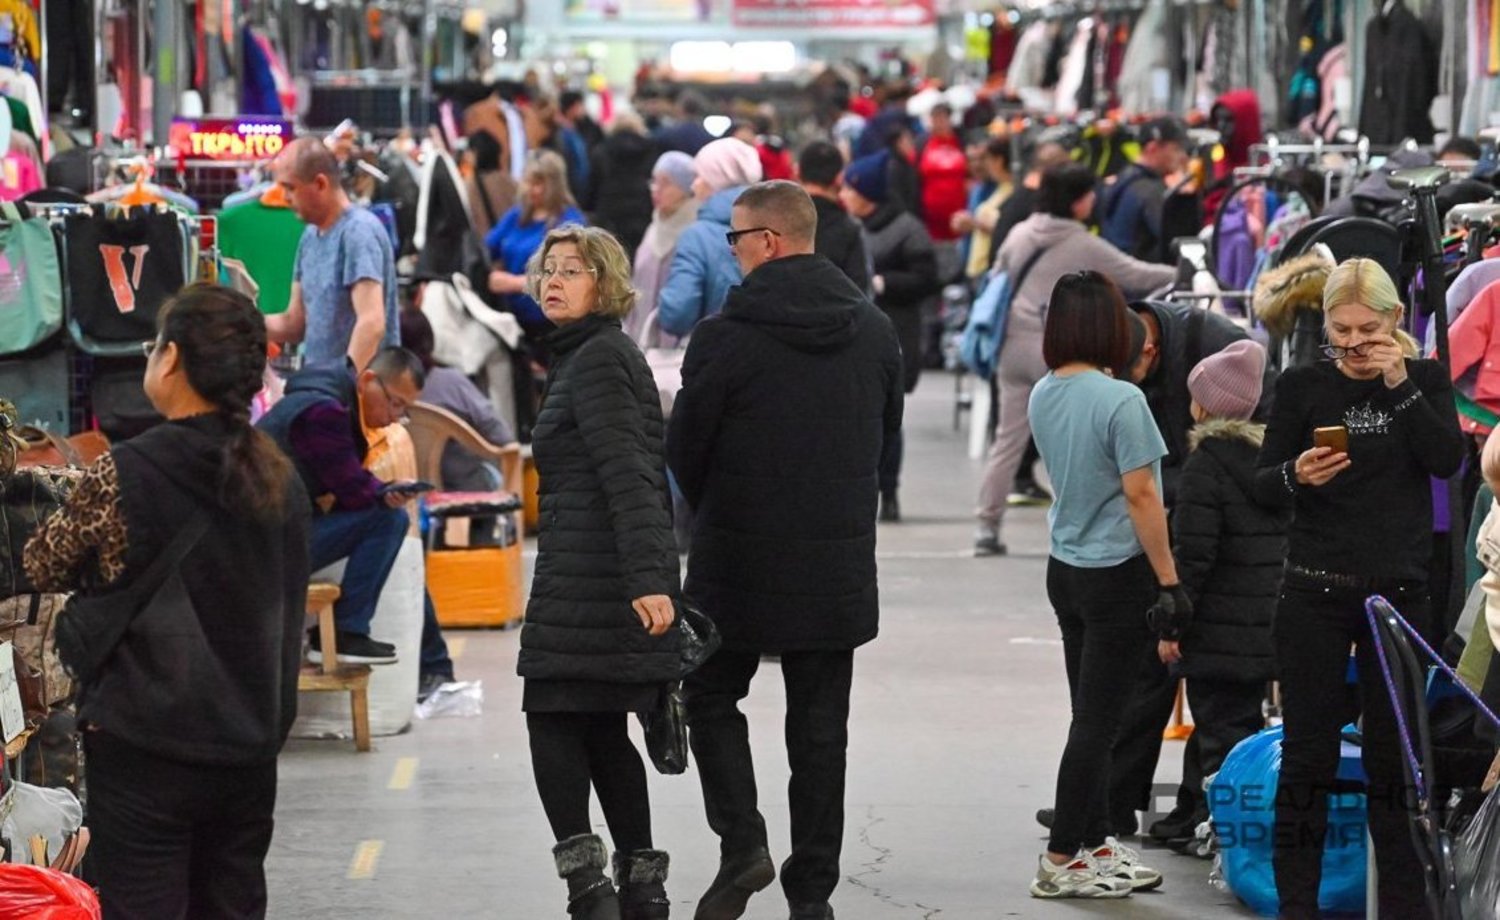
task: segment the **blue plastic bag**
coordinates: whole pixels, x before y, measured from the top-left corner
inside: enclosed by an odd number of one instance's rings
[[[1222,871],[1230,890],[1252,909],[1264,916],[1276,916],[1279,905],[1273,870],[1274,812],[1281,760],[1282,728],[1277,726],[1245,739],[1231,751],[1209,788],[1211,819],[1219,840]],[[1318,905],[1323,912],[1363,913],[1365,907],[1367,858],[1365,795],[1358,793],[1329,795],[1328,834],[1326,838]]]
[[[975,374],[985,380],[991,379],[996,371],[1000,348],[1004,335],[1012,293],[1009,275],[1003,271],[988,277],[985,285],[971,306],[967,322],[960,338],[959,359]]]

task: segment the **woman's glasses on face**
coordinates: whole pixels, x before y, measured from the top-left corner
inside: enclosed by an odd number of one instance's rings
[[[1348,357],[1364,357],[1368,355],[1370,350],[1378,343],[1367,342],[1352,346],[1341,346],[1326,344],[1319,347],[1325,357],[1331,360],[1336,360]]]
[[[591,274],[595,271],[590,268],[571,266],[560,268],[553,266],[546,266],[533,273],[535,278],[540,283],[545,284],[554,277],[559,277],[564,283],[570,283],[587,274]]]

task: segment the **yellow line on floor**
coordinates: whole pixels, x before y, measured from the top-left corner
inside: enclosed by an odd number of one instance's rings
[[[461,657],[466,647],[467,642],[467,638],[463,637],[456,637],[447,639],[448,652],[451,659],[456,660]]]
[[[401,791],[409,789],[413,782],[419,761],[417,757],[402,757],[396,763],[387,788],[394,791]]]
[[[382,840],[364,840],[357,847],[347,875],[348,879],[355,880],[369,879],[374,877],[379,860],[384,845]]]

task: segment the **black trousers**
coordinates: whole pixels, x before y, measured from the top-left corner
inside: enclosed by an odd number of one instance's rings
[[[653,848],[648,789],[644,765],[627,732],[627,712],[528,712],[527,719],[531,756],[537,789],[556,841],[594,832],[589,811],[591,787],[597,794],[616,851],[625,852]]]
[[[1218,772],[1226,756],[1240,742],[1265,727],[1262,706],[1267,684],[1192,677],[1186,681],[1186,692],[1194,723],[1194,730],[1185,745],[1183,761],[1183,780],[1178,791],[1175,811],[1183,815],[1192,815],[1194,826],[1209,819],[1208,798],[1203,788],[1204,779]]]
[[[884,440],[878,468],[879,489],[884,494],[893,494],[898,491],[904,458],[904,430]]]
[[[1156,596],[1156,580],[1146,557],[1142,555],[1108,568],[1080,568],[1051,557],[1047,572],[1047,592],[1061,629],[1072,707],[1072,721],[1058,770],[1054,821],[1048,850],[1072,855],[1083,846],[1098,847],[1111,832],[1109,790],[1111,749],[1120,724],[1119,713],[1129,706],[1144,646],[1156,646],[1144,615]]]
[[[85,820],[93,835],[86,858],[88,880],[99,888],[104,920],[257,920],[266,916],[267,902],[264,862],[272,837],[277,778],[275,760],[248,767],[217,767],[187,764],[164,759],[103,732],[85,732],[89,810]]]
[[[792,851],[781,867],[781,882],[788,901],[795,903],[827,902],[838,882],[843,835],[849,704],[853,672],[853,650],[785,652],[780,661],[786,692],[785,737],[791,776],[788,790]],[[760,813],[746,717],[738,709],[760,664],[760,653],[722,650],[684,681],[690,742],[702,785],[708,822],[721,841],[721,859],[727,861],[768,845],[765,821]]]
[[[1427,915],[1421,867],[1410,832],[1406,800],[1408,791],[1395,719],[1363,608],[1367,591],[1309,588],[1290,582],[1283,589],[1273,630],[1283,698],[1284,735],[1276,812],[1274,868],[1283,919],[1316,918],[1327,817],[1327,795],[1334,782],[1340,758],[1340,731],[1347,718],[1346,675],[1350,644],[1355,642],[1363,736],[1362,759],[1367,778],[1369,832],[1374,842],[1379,876],[1379,904],[1381,917],[1419,918]],[[1424,586],[1409,584],[1383,593],[1415,628],[1424,630],[1430,613]]]
[[[1112,750],[1112,766],[1109,779],[1113,815],[1117,824],[1133,811],[1150,810],[1152,788],[1163,744],[1163,732],[1170,718],[1175,703],[1177,682],[1158,657],[1156,643],[1152,640],[1141,655],[1139,667],[1133,682],[1132,703],[1122,711],[1120,730]]]

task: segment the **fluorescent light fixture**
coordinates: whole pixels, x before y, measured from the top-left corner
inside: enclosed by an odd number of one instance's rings
[[[669,60],[672,70],[683,72],[725,72],[730,69],[731,59],[731,46],[725,41],[680,41],[672,44],[669,53]]]
[[[732,66],[734,71],[742,73],[784,73],[793,70],[796,65],[796,49],[791,41],[746,41],[735,43],[732,48]]]

